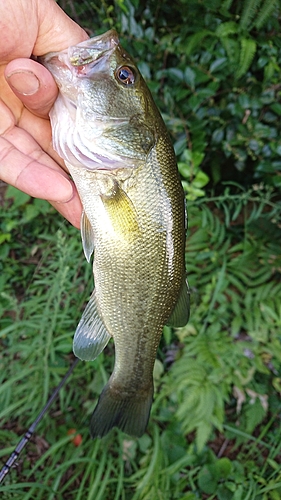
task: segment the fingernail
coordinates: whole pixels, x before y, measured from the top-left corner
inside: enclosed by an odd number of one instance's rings
[[[58,185],[56,191],[56,196],[60,199],[59,202],[56,198],[56,203],[67,203],[72,200],[74,196],[74,192],[72,183],[67,179],[63,176],[61,176],[60,183],[59,187]]]
[[[39,80],[35,74],[30,71],[23,70],[19,70],[13,72],[6,76],[8,82],[12,89],[19,93],[23,95],[33,95],[38,91],[40,84]]]

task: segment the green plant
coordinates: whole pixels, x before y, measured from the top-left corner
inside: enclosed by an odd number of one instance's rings
[[[77,3],[73,2],[61,3],[73,17],[89,29],[91,34],[101,32],[113,27],[120,32],[122,43],[135,58],[151,90],[171,133],[180,164],[186,165],[184,172],[187,191],[191,200],[205,192],[206,183],[210,178],[214,184],[231,179],[249,187],[256,180],[261,180],[279,189],[281,184],[280,116],[281,112],[280,101],[281,43],[279,26],[280,16],[280,6],[278,0],[249,0],[242,2],[227,0],[214,0],[207,2],[180,0],[172,3],[134,0],[125,0],[112,3],[105,1],[97,6],[92,2]]]
[[[196,429],[196,444],[201,451],[215,425],[221,432],[225,416],[224,408],[234,394],[238,399],[238,410],[245,404],[244,412],[239,424],[248,432],[252,432],[268,413],[268,397],[278,374],[281,358],[280,326],[281,322],[280,309],[281,286],[280,231],[278,227],[281,205],[272,201],[270,192],[262,189],[233,195],[228,192],[222,196],[209,198],[206,206],[206,200],[197,201],[189,208],[190,218],[190,234],[187,244],[187,266],[190,284],[195,296],[189,324],[178,332],[179,340],[184,345],[178,354],[179,358],[171,370],[167,389],[173,400],[179,405],[176,414],[183,426],[183,430],[188,433]],[[272,242],[272,234],[280,235]]]
[[[186,162],[186,150],[192,163],[216,183],[222,180],[233,180],[250,185],[253,179],[259,179],[280,188],[280,148],[278,140],[280,136],[280,32],[279,28],[280,6],[276,0],[250,0],[243,2],[216,0],[206,3],[195,0],[183,0],[168,4],[164,2],[157,3],[125,0],[114,4],[114,26],[121,34],[122,42],[134,56],[155,97],[173,137],[180,162]],[[102,23],[92,25],[92,29],[99,32],[112,26],[112,22],[104,25],[108,16],[101,16]],[[194,178],[192,167],[185,180],[190,183]]]
[[[132,439],[116,431],[102,441],[89,439],[88,422],[98,396],[112,369],[113,361],[112,343],[93,363],[79,363],[68,384],[20,458],[20,466],[10,472],[1,491],[5,498],[41,499],[52,498],[138,500],[151,498],[169,500],[181,498],[191,500],[208,494],[212,498],[239,500],[260,498],[270,499],[280,490],[280,425],[280,361],[281,355],[280,332],[280,232],[279,225],[281,206],[270,189],[257,186],[249,192],[230,185],[223,195],[189,201],[189,230],[186,259],[193,301],[190,324],[175,333],[165,328],[155,372],[156,396],[147,433],[141,439]],[[10,453],[21,435],[38,414],[52,388],[58,383],[70,362],[73,332],[92,288],[92,273],[83,256],[78,231],[66,225],[51,209],[48,218],[53,235],[31,220],[24,233],[21,226],[15,226],[8,241],[7,261],[15,266],[13,273],[4,265],[3,290],[13,292],[13,298],[4,303],[0,322],[1,370],[0,406],[2,457]],[[25,288],[11,286],[23,265],[20,252],[16,261],[13,256],[21,238],[28,236],[29,230],[34,243],[26,247],[25,261],[30,270],[26,274]],[[82,444],[76,448],[67,432],[75,428],[82,437]],[[231,444],[229,454],[221,457],[222,439]],[[11,210],[24,212],[32,200],[26,199],[26,203]],[[34,255],[38,262],[28,260],[36,243],[38,248]]]

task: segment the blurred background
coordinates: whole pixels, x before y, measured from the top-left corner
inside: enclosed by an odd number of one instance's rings
[[[206,498],[224,500],[281,500],[281,429],[280,425],[281,363],[281,140],[281,63],[280,2],[276,0],[232,0],[118,1],[60,0],[59,5],[92,36],[113,28],[119,32],[122,44],[135,59],[165,120],[174,145],[187,202],[189,221],[186,249],[186,266],[191,292],[191,317],[188,326],[177,330],[165,327],[155,367],[155,398],[146,435],[138,439],[131,438],[116,430],[101,440],[92,441],[89,436],[89,420],[101,390],[111,373],[114,361],[114,346],[111,342],[96,361],[78,364],[66,387],[42,422],[0,490],[4,499],[81,500],[193,500]],[[79,232],[62,219],[47,202],[35,199],[3,184],[0,188],[0,420],[0,455],[3,463],[39,412],[73,360],[71,339],[93,287],[92,272],[83,255]]]

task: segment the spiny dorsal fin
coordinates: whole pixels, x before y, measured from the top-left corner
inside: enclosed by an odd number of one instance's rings
[[[93,360],[102,352],[111,337],[106,328],[99,314],[97,306],[95,290],[91,296],[89,302],[84,311],[75,333],[73,343],[73,351],[75,355],[82,360],[88,361]]]

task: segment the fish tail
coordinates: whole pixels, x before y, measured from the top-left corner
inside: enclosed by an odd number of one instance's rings
[[[90,430],[92,438],[101,437],[105,436],[113,427],[117,427],[124,432],[132,436],[139,437],[145,432],[149,418],[153,397],[153,385],[151,382],[151,386],[146,392],[130,394],[114,390],[108,383],[104,388],[99,398],[98,403],[93,413],[90,424]]]

